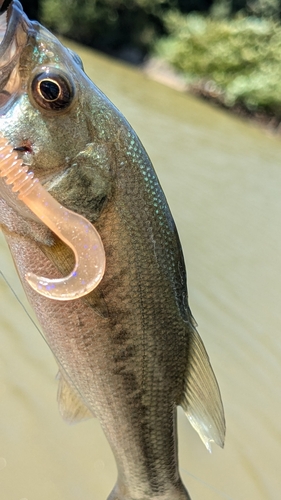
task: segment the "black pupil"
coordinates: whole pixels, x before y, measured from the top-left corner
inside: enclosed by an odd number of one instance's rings
[[[60,87],[54,82],[50,80],[44,80],[40,82],[40,90],[42,97],[49,101],[53,101],[57,100],[60,94]]]

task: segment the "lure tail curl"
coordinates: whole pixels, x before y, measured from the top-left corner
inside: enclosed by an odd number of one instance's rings
[[[18,194],[18,198],[47,226],[66,244],[71,248],[75,256],[75,265],[73,271],[67,276],[63,278],[53,279],[38,276],[30,271],[25,277],[30,286],[41,295],[57,300],[71,300],[79,298],[91,292],[102,280],[105,270],[105,254],[103,244],[99,234],[91,223],[82,216],[75,213],[60,205],[42,185],[38,179],[34,177],[34,173],[28,171],[28,166],[24,165],[22,160],[18,158],[17,153],[4,137],[0,137],[0,177],[4,177],[7,185],[12,185],[12,191]]]

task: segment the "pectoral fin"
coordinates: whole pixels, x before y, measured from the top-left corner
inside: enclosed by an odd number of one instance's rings
[[[67,423],[71,424],[83,421],[88,419],[94,417],[93,413],[84,405],[78,392],[72,387],[69,384],[59,370],[57,377],[59,381],[57,398],[58,402],[59,410],[63,418]]]
[[[216,442],[220,447],[224,447],[225,429],[225,425],[224,410],[218,385],[205,348],[201,339],[195,327],[191,334],[189,351],[189,355],[186,378],[186,383],[185,392],[181,404],[191,424],[198,433],[206,447],[211,453],[211,442]]]

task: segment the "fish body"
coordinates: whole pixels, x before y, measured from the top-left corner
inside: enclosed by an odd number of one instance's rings
[[[98,287],[83,298],[66,302],[53,300],[40,295],[26,284],[25,273],[30,272],[51,277],[66,275],[73,267],[73,254],[6,186],[4,180],[0,179],[0,222],[27,295],[42,327],[43,333],[59,365],[59,383],[58,400],[61,413],[68,422],[79,421],[94,415],[99,419],[115,457],[118,471],[117,483],[107,500],[185,500],[190,498],[181,480],[178,468],[176,407],[180,404],[207,447],[214,441],[223,447],[225,428],[224,415],[218,386],[207,355],[188,305],[185,268],[180,242],[170,210],[152,165],[139,139],[124,117],[85,74],[78,57],[67,49],[44,28],[26,17],[18,1],[14,0],[6,12],[0,16],[0,31],[3,35],[0,51],[0,64],[2,71],[0,79],[0,133],[6,137],[47,190],[65,207],[84,216],[95,226],[102,240],[106,257],[106,268],[104,276]]]

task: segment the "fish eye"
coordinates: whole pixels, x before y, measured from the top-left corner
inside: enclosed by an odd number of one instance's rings
[[[37,74],[33,79],[31,85],[32,95],[37,104],[41,107],[47,110],[61,111],[69,107],[73,100],[74,96],[74,85],[72,81],[69,77],[62,73],[47,71]]]

